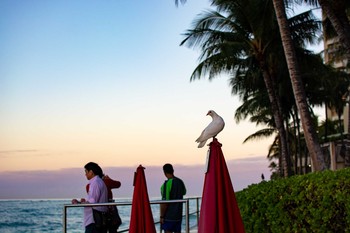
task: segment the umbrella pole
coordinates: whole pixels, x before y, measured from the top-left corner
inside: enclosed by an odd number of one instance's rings
[[[189,221],[189,199],[186,199],[186,204],[185,202],[186,209],[185,207],[186,213],[185,219],[186,223],[186,232],[188,233],[190,232]]]

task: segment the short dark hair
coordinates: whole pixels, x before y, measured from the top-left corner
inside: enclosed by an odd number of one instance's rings
[[[174,172],[173,166],[170,164],[168,163],[164,165],[163,168],[164,173],[171,174],[175,173]]]
[[[99,176],[101,178],[103,177],[103,173],[102,169],[98,164],[93,162],[90,162],[88,163],[83,167],[88,171],[92,170],[94,174]]]

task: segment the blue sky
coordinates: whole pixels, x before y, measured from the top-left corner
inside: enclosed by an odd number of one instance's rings
[[[265,157],[273,138],[242,144],[245,138],[261,128],[245,121],[238,124],[234,121],[234,111],[240,104],[237,98],[232,96],[228,84],[228,77],[224,75],[210,82],[206,79],[193,82],[188,81],[197,64],[199,52],[178,45],[185,38],[181,35],[188,29],[196,15],[210,7],[208,1],[189,1],[183,6],[176,7],[172,0],[153,0],[145,1],[123,0],[62,0],[58,1],[36,0],[1,0],[0,7],[0,174],[5,180],[0,181],[1,190],[7,190],[0,198],[8,198],[13,193],[24,194],[17,197],[67,197],[84,194],[85,179],[81,168],[89,161],[97,161],[113,178],[121,179],[124,188],[117,192],[124,196],[130,196],[132,189],[131,177],[139,164],[146,166],[146,175],[151,178],[152,194],[157,196],[159,183],[163,180],[160,167],[165,163],[173,163],[180,171],[178,176],[184,176],[193,187],[191,194],[200,195],[207,148],[198,149],[195,140],[211,120],[206,114],[211,108],[223,117],[226,123],[225,129],[218,135],[226,160],[230,162],[230,171],[234,186],[239,190],[252,183],[261,182],[260,174],[264,172],[267,179],[269,171]],[[57,194],[63,185],[69,192]],[[59,181],[60,174],[69,177]]]
[[[135,1],[131,0],[76,0],[72,1],[16,0],[2,0],[0,4],[0,78],[0,171],[49,170],[81,167],[89,161],[96,161],[102,166],[116,166],[161,165],[167,162],[184,165],[205,164],[206,148],[198,149],[195,140],[211,119],[206,114],[211,108],[224,118],[227,126],[218,137],[223,146],[227,159],[239,159],[265,155],[273,138],[242,144],[245,138],[260,129],[249,122],[236,123],[233,118],[235,110],[240,104],[236,97],[232,97],[228,83],[228,77],[224,75],[210,82],[206,79],[190,82],[189,78],[198,61],[199,52],[179,45],[184,38],[182,34],[188,29],[196,15],[210,7],[208,1],[190,1],[178,7],[170,0]]]
[[[253,124],[244,122],[238,126],[233,119],[234,111],[239,105],[237,98],[233,97],[227,84],[229,78],[224,76],[210,82],[206,80],[190,82],[189,77],[197,64],[199,52],[179,45],[185,31],[198,13],[209,8],[208,1],[189,1],[183,6],[176,7],[173,1],[155,0],[145,2],[133,1],[94,1],[90,0],[62,1],[28,1],[6,0],[0,2],[0,46],[1,50],[0,59],[0,171],[55,169],[83,166],[87,161],[97,161],[103,166],[159,165],[168,162],[183,164],[205,164],[206,149],[198,149],[195,140],[211,119],[205,114],[212,108],[226,120],[226,128],[218,137],[227,149],[229,159],[265,155],[271,139],[242,145],[243,139],[258,130]]]

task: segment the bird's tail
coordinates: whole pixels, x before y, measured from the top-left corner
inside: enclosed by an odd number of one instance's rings
[[[200,145],[199,143],[198,148],[201,148],[206,144],[207,140],[200,142]]]

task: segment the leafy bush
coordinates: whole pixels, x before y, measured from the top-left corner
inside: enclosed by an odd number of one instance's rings
[[[237,200],[245,227],[247,233],[252,232],[263,233],[268,232],[274,233],[303,232],[307,233],[312,232],[350,232],[350,168],[334,171],[327,171],[312,173],[305,175],[294,176],[290,178],[275,180],[252,185],[245,189],[236,193]]]

